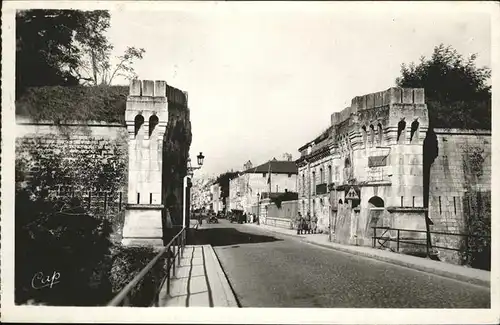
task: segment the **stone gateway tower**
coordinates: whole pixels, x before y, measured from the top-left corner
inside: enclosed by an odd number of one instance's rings
[[[299,211],[316,215],[325,230],[330,229],[334,241],[347,244],[364,245],[372,245],[373,226],[379,226],[420,230],[426,230],[425,217],[423,179],[423,143],[428,125],[428,115],[423,89],[390,88],[388,90],[356,97],[352,101],[351,106],[332,114],[330,127],[319,137],[300,148],[301,156],[297,162],[299,169]]]
[[[176,105],[180,103],[187,109],[186,97],[183,92],[167,85],[165,81],[133,80],[130,86],[130,90],[126,105],[125,120],[129,137],[128,142],[129,157],[128,172],[128,198],[123,231],[122,244],[127,245],[163,245],[164,227],[170,225],[164,220],[165,212],[165,206],[164,189],[166,185],[162,173],[165,154],[164,144],[169,118],[169,104]]]

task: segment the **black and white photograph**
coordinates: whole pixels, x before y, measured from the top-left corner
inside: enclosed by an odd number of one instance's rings
[[[5,1],[2,11],[1,286],[2,322],[264,323],[301,324],[483,324],[500,322],[498,218],[499,203],[495,203],[495,170],[494,109],[500,102],[494,87],[500,54],[499,2],[399,2],[79,1]]]

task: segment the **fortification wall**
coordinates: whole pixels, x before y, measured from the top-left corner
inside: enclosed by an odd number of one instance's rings
[[[95,122],[82,123],[78,121],[55,125],[50,121],[42,121],[34,122],[28,118],[18,117],[16,121],[16,162],[29,169],[21,171],[29,174],[48,164],[52,164],[56,161],[63,160],[63,165],[71,169],[66,172],[72,176],[73,181],[69,184],[62,182],[53,185],[51,189],[56,195],[68,197],[73,195],[82,199],[85,206],[89,208],[92,213],[107,218],[114,223],[115,236],[119,241],[125,204],[127,197],[126,189],[128,170],[128,149],[126,128],[122,125],[117,123]],[[98,165],[105,165],[112,169],[106,171],[106,175],[93,175],[98,170],[91,170]],[[98,186],[94,187],[93,182],[88,177],[102,177]],[[92,162],[97,160],[100,164],[96,164]]]
[[[455,233],[468,233],[472,230],[467,226],[467,220],[478,217],[490,219],[491,210],[488,206],[491,194],[491,130],[435,129],[438,146],[438,155],[431,166],[429,192],[429,216],[433,223],[432,230],[437,231]],[[457,248],[464,244],[464,238],[459,236],[443,235],[432,236],[433,244],[446,247]],[[440,258],[446,261],[461,264],[460,256],[453,251],[439,250]]]
[[[163,113],[161,126],[165,127],[164,136],[158,139],[163,145],[163,151],[159,154],[163,157],[162,177],[168,181],[163,182],[164,199],[168,199],[174,213],[177,222],[181,224],[182,198],[182,179],[186,173],[187,159],[191,142],[191,125],[186,93],[168,85],[163,81],[134,80],[129,87],[129,96],[122,95],[123,87],[117,89],[110,87],[110,95],[98,88],[86,87],[42,87],[45,89],[32,89],[28,103],[30,109],[20,109],[16,118],[16,159],[26,158],[36,164],[32,159],[34,150],[40,152],[42,158],[61,156],[68,161],[76,161],[81,158],[88,160],[90,154],[101,160],[109,158],[125,167],[119,170],[108,169],[106,184],[102,186],[122,193],[121,200],[123,209],[128,200],[127,193],[130,132],[135,130],[127,130],[125,112],[127,98],[140,96],[143,100],[141,111],[146,114],[151,103],[161,97],[165,98],[167,110]],[[40,115],[50,118],[51,106],[45,97],[48,92],[53,103],[57,103],[57,117],[53,120],[40,120]],[[82,179],[88,170],[75,164],[70,173]],[[145,120],[142,134],[149,138],[148,125],[152,110]],[[88,197],[89,188],[82,188],[84,200]],[[104,98],[112,98],[109,109],[104,106],[107,102]],[[60,191],[67,189],[55,184],[53,190]],[[27,105],[22,99],[15,105],[23,107]],[[99,199],[92,197],[92,202],[102,202],[104,196]],[[75,108],[87,111],[71,114]],[[116,229],[120,237],[122,229],[119,225]],[[90,117],[101,118],[96,121],[87,119]],[[82,92],[90,96],[79,96]],[[117,207],[120,199],[116,197]],[[78,103],[71,102],[76,98]],[[72,115],[76,120],[72,121]]]

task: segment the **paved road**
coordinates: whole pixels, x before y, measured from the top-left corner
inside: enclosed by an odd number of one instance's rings
[[[196,243],[213,245],[217,255],[242,307],[320,307],[397,308],[490,308],[490,293],[489,289],[366,258],[308,244],[289,236],[272,234],[265,231],[221,220],[219,224],[211,225],[204,224],[196,233]]]

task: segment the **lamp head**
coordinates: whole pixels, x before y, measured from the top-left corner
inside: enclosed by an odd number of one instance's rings
[[[197,157],[197,162],[199,166],[202,166],[204,161],[205,156],[204,156],[201,151],[200,153]]]

